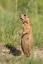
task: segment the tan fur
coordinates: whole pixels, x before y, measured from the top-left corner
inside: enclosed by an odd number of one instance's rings
[[[33,40],[32,27],[31,23],[30,22],[29,17],[27,15],[22,14],[20,15],[20,19],[21,19],[23,24],[22,27],[21,33],[22,35],[21,42],[21,46],[23,51],[26,56],[31,56],[32,54],[32,52]]]

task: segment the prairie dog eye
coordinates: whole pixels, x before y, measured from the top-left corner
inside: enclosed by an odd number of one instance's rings
[[[25,13],[24,16],[26,16]]]

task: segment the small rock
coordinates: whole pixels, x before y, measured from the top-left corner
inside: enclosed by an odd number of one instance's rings
[[[6,54],[2,53],[0,54],[4,55]]]

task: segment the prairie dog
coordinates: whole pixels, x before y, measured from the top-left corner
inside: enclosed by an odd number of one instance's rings
[[[22,28],[20,32],[22,35],[21,40],[21,44],[22,50],[26,56],[31,56],[32,54],[32,49],[33,43],[33,39],[32,26],[28,16],[24,14],[22,14],[21,13],[20,18],[22,22],[23,23]]]

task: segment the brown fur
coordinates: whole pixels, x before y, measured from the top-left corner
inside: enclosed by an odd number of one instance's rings
[[[21,41],[21,46],[23,51],[26,56],[31,56],[32,54],[32,52],[33,40],[32,27],[31,23],[30,22],[29,17],[27,15],[21,14],[20,16],[20,20],[21,19],[23,23],[21,32],[22,36]]]

